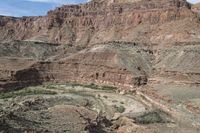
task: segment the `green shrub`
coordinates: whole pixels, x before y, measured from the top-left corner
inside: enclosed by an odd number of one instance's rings
[[[121,105],[120,106],[114,105],[115,110],[120,113],[123,113],[125,111],[125,107]]]
[[[22,89],[24,90],[14,91],[8,92],[2,93],[4,92],[0,93],[0,99],[13,98],[17,97],[18,96],[34,95],[40,94],[44,94],[53,95],[58,94],[56,92],[47,90],[32,89]]]
[[[81,84],[75,83],[73,84],[68,84],[71,85],[73,87],[80,86],[90,88],[96,90],[109,90],[110,91],[117,90],[117,87],[109,86],[106,85],[102,86],[97,85],[93,83],[84,85],[85,84]]]
[[[115,103],[119,102],[116,100],[111,101],[114,103]]]
[[[99,86],[92,83],[93,84],[85,85],[83,86],[85,87],[98,90],[100,89]]]
[[[137,117],[135,119],[136,122],[142,124],[158,123],[164,123],[168,122],[164,116],[164,114],[160,111],[158,110],[154,110],[156,111],[153,111],[145,113],[144,114]]]
[[[102,90],[117,90],[117,87],[104,85],[103,87],[102,85]]]
[[[47,84],[46,89],[57,89],[57,87],[53,85],[48,85]]]
[[[102,96],[106,99],[109,97],[107,96]]]
[[[125,104],[125,103],[121,101],[120,104]]]

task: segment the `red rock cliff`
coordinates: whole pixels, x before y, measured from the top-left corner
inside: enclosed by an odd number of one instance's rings
[[[157,42],[161,41],[157,38],[155,38],[153,31],[157,30],[161,25],[171,22],[175,22],[179,20],[190,19],[187,22],[195,19],[195,16],[190,9],[190,5],[184,0],[128,0],[124,1],[118,0],[102,0],[100,1],[94,0],[88,3],[80,5],[65,5],[54,10],[48,12],[47,16],[39,17],[25,17],[21,18],[3,17],[3,15],[0,19],[0,41],[11,40],[33,40],[46,42],[61,43],[69,43],[83,45],[92,44],[107,41],[117,40],[126,41],[132,41]],[[187,35],[188,39],[189,37],[186,33],[182,33],[178,36],[175,35],[173,40],[170,37],[166,42],[170,40],[174,41],[184,39]],[[164,28],[163,31],[167,31],[167,28]]]

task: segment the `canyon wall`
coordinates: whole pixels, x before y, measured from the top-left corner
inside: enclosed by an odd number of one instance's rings
[[[19,18],[0,16],[0,59],[1,63],[0,68],[0,87],[3,91],[9,88],[15,88],[40,84],[48,82],[59,83],[64,83],[68,82],[89,84],[92,83],[107,85],[117,86],[121,88],[133,88],[151,83],[168,82],[176,82],[186,84],[199,84],[199,54],[200,28],[199,19],[196,14],[191,9],[191,5],[184,0],[128,0],[124,1],[118,0],[94,0],[88,3],[77,5],[65,5],[48,12],[46,16],[34,17],[25,17]]]
[[[25,86],[31,84],[39,84],[48,82],[53,83],[68,83],[66,82],[75,83],[80,83],[89,84],[93,83],[97,84],[117,86],[121,88],[128,88],[135,87],[147,84],[147,79],[151,72],[151,60],[152,54],[140,47],[135,44],[131,43],[124,45],[121,43],[114,42],[106,44],[96,45],[90,48],[82,50],[64,58],[58,59],[55,56],[54,61],[34,61],[35,59],[30,60],[24,58],[24,63],[30,64],[26,66],[22,66],[18,63],[17,67],[13,66],[13,69],[10,65],[8,61],[4,63],[12,68],[6,69],[0,66],[2,73],[6,73],[1,76],[5,84],[2,84],[1,88],[7,88],[11,86],[16,87],[20,86],[18,84]],[[138,62],[137,64],[134,62]]]
[[[109,41],[123,41],[158,42],[162,43],[171,41],[174,42],[178,40],[185,39],[186,37],[190,39],[200,39],[195,36],[192,37],[186,33],[181,32],[178,36],[175,34],[170,38],[164,40],[162,39],[155,38],[153,31],[160,29],[159,33],[164,32],[169,29],[165,27],[161,29],[158,27],[168,23],[173,22],[177,22],[172,25],[176,25],[178,22],[178,20],[184,20],[187,18],[186,23],[195,23],[195,16],[190,9],[191,7],[186,1],[182,0],[158,0],[142,1],[144,0],[136,1],[106,1],[108,0],[100,1],[95,1],[95,0],[88,3],[80,5],[65,5],[61,7],[56,8],[55,10],[49,11],[47,15],[42,17],[25,17],[21,18],[5,17],[2,16],[0,19],[0,40],[6,42],[4,41],[17,40],[25,40],[40,41],[44,42],[72,44],[87,45]],[[162,34],[166,38],[172,34],[169,31],[168,35]],[[189,32],[195,27],[193,26],[186,31]],[[186,27],[181,27],[182,30]]]

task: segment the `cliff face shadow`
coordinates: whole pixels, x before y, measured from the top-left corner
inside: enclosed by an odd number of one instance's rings
[[[22,70],[16,72],[13,76],[14,81],[17,81],[15,88],[18,89],[25,88],[23,87],[33,86],[40,85],[44,82],[42,82],[40,74],[38,70],[34,68],[31,68]]]

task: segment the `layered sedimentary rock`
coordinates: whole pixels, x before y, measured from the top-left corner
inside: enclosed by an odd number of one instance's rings
[[[199,62],[200,55],[199,50],[200,52],[200,47],[199,43],[186,43],[188,44],[177,43],[172,46],[172,47],[160,49],[155,53],[157,57],[155,60],[154,70],[155,70],[151,80],[159,82],[171,83],[175,83],[192,84],[196,84],[196,85],[200,84],[200,60]]]
[[[14,83],[19,83],[26,86],[31,83],[36,84],[40,84],[44,82],[64,83],[68,82],[79,83],[86,83],[84,84],[92,83],[117,86],[126,88],[135,87],[147,84],[147,79],[151,72],[151,61],[153,56],[151,52],[141,47],[136,44],[130,43],[124,44],[121,42],[111,42],[105,44],[97,45],[90,48],[84,49],[71,55],[67,56],[64,58],[58,59],[59,56],[53,58],[52,57],[53,61],[48,60],[44,61],[41,60],[31,64],[31,60],[23,59],[28,62],[30,65],[22,67],[17,63],[20,67],[13,67],[17,70],[7,74],[3,76],[5,81],[10,81]],[[2,73],[11,69],[7,70],[1,67]],[[12,83],[2,85],[2,88],[7,88],[7,85]],[[9,66],[8,62],[4,62]]]
[[[14,41],[16,42],[5,43],[1,43],[0,46],[0,88],[16,88],[25,86],[18,81],[20,81],[19,79],[15,80],[14,81],[13,77],[18,71],[31,67],[34,64],[38,62],[39,60],[43,60],[47,58],[56,54],[58,47],[57,49],[58,46],[54,44],[47,44],[34,42],[30,42]],[[35,84],[39,80],[36,72],[35,74],[31,73],[33,75],[28,75],[26,76],[34,77],[35,79],[26,83],[25,85],[31,84]]]
[[[128,0],[124,1],[118,0],[100,1],[94,0],[88,3],[79,5],[65,5],[48,12],[47,16],[35,17],[26,17],[18,18],[1,16],[0,21],[0,34],[1,48],[0,53],[2,65],[0,66],[1,74],[1,88],[6,88],[24,86],[31,84],[40,84],[46,82],[54,82],[63,83],[67,82],[90,83],[105,84],[131,88],[153,82],[157,82],[176,79],[182,83],[199,83],[199,55],[198,51],[199,47],[200,31],[200,25],[197,15],[191,9],[191,5],[184,0]],[[22,41],[13,41],[15,40],[24,40]]]
[[[184,23],[190,24],[188,23],[196,24],[195,16],[190,9],[192,7],[184,0],[159,0],[143,1],[145,0],[136,1],[132,0],[124,1],[106,0],[98,1],[94,0],[86,4],[78,5],[67,5],[60,7],[48,12],[47,16],[41,17],[25,17],[21,18],[5,17],[1,17],[0,22],[1,30],[0,28],[1,41],[18,40],[31,40],[55,43],[69,43],[83,45],[93,44],[108,41],[119,40],[123,41],[158,42],[163,42],[186,41],[186,39],[192,40],[199,39],[197,36],[191,36],[189,33],[193,31],[198,26],[192,26],[184,32],[175,31],[173,32],[168,31],[169,27],[165,27],[166,23],[173,27],[179,24],[179,20],[187,22]],[[160,38],[155,36],[154,30],[160,30],[156,33],[164,33]],[[186,25],[183,25],[180,29],[185,29]],[[173,24],[169,23],[173,21]]]

